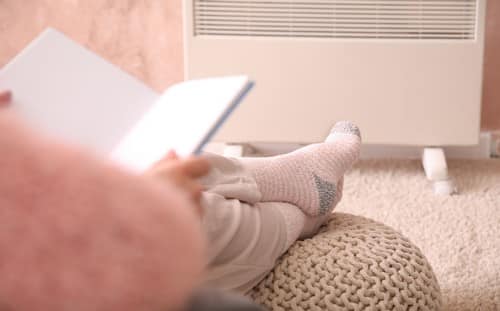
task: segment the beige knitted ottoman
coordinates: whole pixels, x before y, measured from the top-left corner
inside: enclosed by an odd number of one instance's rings
[[[313,238],[295,243],[279,261],[276,267],[250,294],[251,298],[271,310],[418,310],[439,310],[441,305],[441,296],[439,286],[431,267],[418,248],[399,233],[384,225],[362,217],[340,213],[334,213],[328,224]]]

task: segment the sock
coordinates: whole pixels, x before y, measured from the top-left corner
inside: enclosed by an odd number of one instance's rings
[[[344,121],[335,124],[325,142],[307,146],[287,154],[264,158],[255,158],[243,160],[243,165],[254,178],[261,193],[261,202],[286,202],[296,205],[306,214],[310,216],[322,216],[330,213],[336,204],[340,201],[341,193],[340,185],[343,175],[354,163],[359,157],[361,138],[359,129],[352,123]]]
[[[299,239],[309,238],[315,235],[319,229],[325,222],[329,218],[329,214],[314,217],[304,214],[297,206],[284,203],[275,205],[282,216],[284,220],[286,228],[286,236],[285,251],[296,241]]]
[[[282,203],[275,205],[277,209],[283,217],[286,228],[286,241],[284,251],[285,251],[299,238],[302,233],[304,229],[307,217],[299,208],[293,205],[289,204]]]

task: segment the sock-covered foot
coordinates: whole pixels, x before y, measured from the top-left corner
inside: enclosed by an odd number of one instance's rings
[[[256,181],[262,196],[261,201],[278,201],[291,203],[298,206],[306,215],[317,216],[329,214],[341,198],[341,181],[344,174],[354,163],[359,158],[361,139],[359,129],[352,123],[344,121],[335,124],[324,143],[313,144],[284,155],[265,158],[255,158],[244,161],[245,168],[252,174]]]

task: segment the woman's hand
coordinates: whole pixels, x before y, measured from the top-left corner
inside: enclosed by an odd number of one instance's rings
[[[10,91],[2,91],[4,90],[0,91],[0,108],[6,107],[10,102],[12,97],[12,95]]]
[[[201,213],[200,201],[203,189],[203,186],[199,183],[197,179],[207,174],[210,169],[210,165],[208,161],[201,157],[189,157],[185,159],[180,159],[175,152],[169,152],[165,157],[157,163],[145,173],[147,175],[157,179],[170,181],[181,189],[187,192],[190,197],[196,204],[199,208],[199,212]]]

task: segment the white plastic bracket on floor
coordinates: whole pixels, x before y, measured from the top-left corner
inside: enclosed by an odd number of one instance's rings
[[[243,157],[251,153],[252,149],[249,145],[245,144],[225,144],[223,150],[223,155],[227,157]]]
[[[458,192],[456,187],[449,177],[445,154],[443,148],[433,147],[423,148],[422,162],[425,173],[428,179],[433,182],[434,192],[441,195],[450,195]]]

